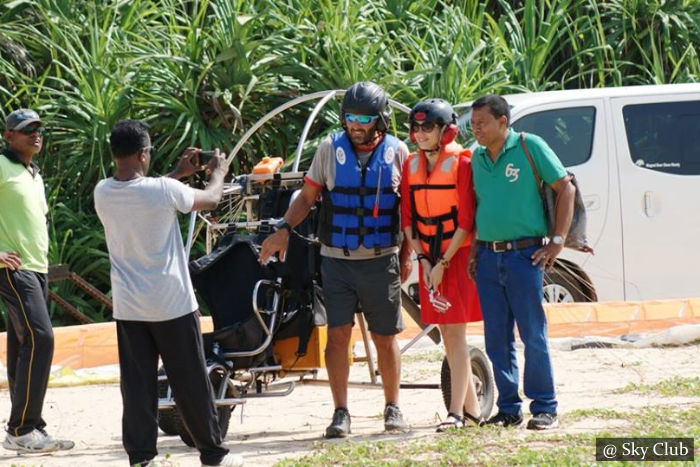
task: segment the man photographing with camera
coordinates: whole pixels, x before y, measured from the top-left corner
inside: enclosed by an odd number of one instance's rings
[[[112,316],[116,319],[123,405],[122,429],[123,443],[131,465],[148,465],[156,455],[158,387],[157,376],[158,357],[161,357],[178,408],[200,454],[202,465],[239,466],[244,460],[223,447],[211,385],[207,374],[198,314],[198,307],[191,282],[176,213],[215,209],[222,196],[224,178],[228,170],[228,162],[216,151],[207,165],[210,181],[204,190],[191,188],[176,180],[193,174],[198,170],[197,161],[200,149],[186,148],[173,172],[164,177],[147,177],[153,148],[146,123],[138,120],[122,120],[115,125],[110,137],[110,145],[116,168],[114,176],[99,182],[94,193],[96,211],[104,227],[111,265],[111,280],[114,311]]]

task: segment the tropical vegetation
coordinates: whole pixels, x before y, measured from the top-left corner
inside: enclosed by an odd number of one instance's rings
[[[51,264],[64,263],[104,291],[109,291],[109,267],[103,235],[92,205],[92,191],[98,180],[110,174],[109,130],[120,118],[141,118],[151,125],[156,152],[152,171],[163,174],[187,145],[230,151],[246,130],[265,113],[289,99],[315,91],[346,88],[357,80],[373,80],[384,86],[393,98],[408,105],[425,96],[437,96],[459,103],[486,92],[508,93],[526,91],[700,81],[700,3],[696,0],[419,0],[275,0],[10,0],[0,3],[0,118],[19,106],[37,109],[50,124],[40,162],[50,203]],[[260,129],[232,164],[234,173],[247,172],[262,155],[291,156],[310,107],[298,109]],[[52,284],[53,289],[96,321],[110,318],[106,310],[65,281]],[[311,156],[315,140],[337,122],[337,105],[327,107],[311,131],[311,143],[304,150],[305,161]],[[54,322],[72,323],[58,310],[52,310]],[[403,120],[396,118],[394,130],[405,136]]]

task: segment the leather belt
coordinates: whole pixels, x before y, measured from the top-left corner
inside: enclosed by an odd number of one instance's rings
[[[486,248],[494,252],[499,253],[527,248],[536,245],[544,245],[544,237],[532,237],[517,240],[507,241],[496,241],[490,242],[478,240],[477,244]]]

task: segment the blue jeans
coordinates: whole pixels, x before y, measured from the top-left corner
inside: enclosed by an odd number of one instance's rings
[[[522,401],[518,393],[519,377],[514,338],[514,324],[517,324],[520,337],[524,345],[525,362],[524,373],[524,394],[531,399],[530,409],[532,413],[556,413],[557,405],[555,394],[552,369],[548,348],[546,318],[542,304],[543,274],[539,266],[533,266],[531,256],[540,246],[535,246],[501,253],[497,253],[480,246],[477,253],[476,283],[484,321],[486,351],[492,363],[495,381],[499,393],[497,404],[500,412],[507,414],[520,414]]]

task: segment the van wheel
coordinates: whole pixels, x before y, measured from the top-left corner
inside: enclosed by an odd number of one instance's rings
[[[543,303],[560,303],[583,302],[588,302],[593,301],[588,297],[591,295],[576,277],[568,271],[555,267],[554,269],[544,272],[543,299]]]
[[[475,386],[478,400],[481,410],[480,417],[489,417],[493,407],[495,395],[495,385],[490,362],[484,353],[479,349],[468,345],[472,371],[472,376]],[[449,412],[451,399],[451,371],[446,357],[444,357],[441,370],[441,390],[445,407]]]

